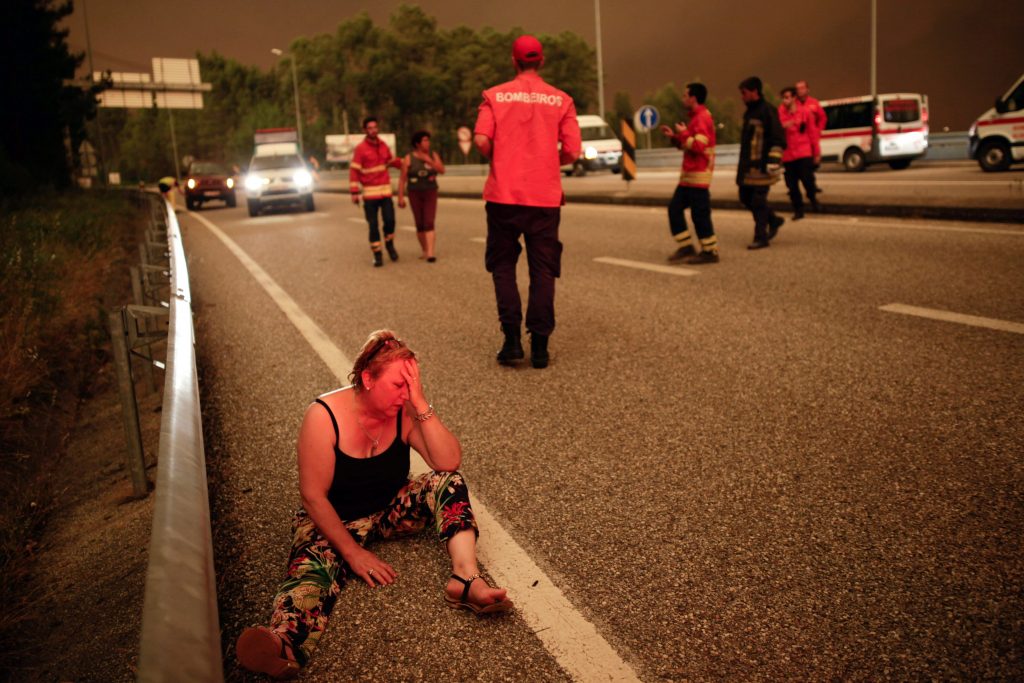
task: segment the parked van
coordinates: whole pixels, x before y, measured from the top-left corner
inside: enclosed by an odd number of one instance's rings
[[[1003,171],[1008,169],[1012,163],[1024,162],[1024,74],[1016,82],[1003,96],[996,99],[995,106],[984,113],[969,128],[970,145],[969,150],[970,157],[977,160],[983,171]]]
[[[610,169],[614,173],[619,173],[621,169],[622,147],[621,142],[614,134],[604,119],[596,115],[581,115],[577,117],[581,132],[582,148],[580,157],[575,163],[563,165],[560,169],[567,175],[583,176],[589,171],[604,169]]]
[[[870,164],[887,162],[893,169],[906,169],[914,159],[921,158],[926,153],[928,144],[928,103],[926,95],[901,93],[880,94],[874,99],[868,96],[821,101],[827,117],[826,129],[821,134],[821,153],[823,159],[840,161],[847,171],[862,171]]]

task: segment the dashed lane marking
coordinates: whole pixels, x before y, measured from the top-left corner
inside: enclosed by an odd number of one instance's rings
[[[958,313],[903,304],[895,303],[879,307],[883,311],[932,319],[1020,334],[1024,334],[1024,324],[997,319]]]
[[[695,270],[683,268],[676,266],[668,266],[611,257],[597,257],[593,261],[600,263],[649,271],[680,276],[693,276],[700,273]]]
[[[478,243],[486,244],[486,237],[471,237],[470,241]]]
[[[478,544],[478,557],[499,584],[508,588],[520,614],[558,663],[577,681],[600,681],[639,683],[639,679],[631,667],[623,661],[592,624],[579,613],[556,585],[503,528],[480,499],[475,495],[474,511],[481,534]],[[323,331],[273,279],[270,275],[221,229],[204,217],[191,214],[212,232],[240,261],[302,335],[339,381],[344,385],[352,364]],[[425,472],[428,467],[417,453],[412,466],[413,473]]]

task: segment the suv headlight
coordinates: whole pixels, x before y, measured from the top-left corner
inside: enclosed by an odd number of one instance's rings
[[[587,146],[584,151],[584,157],[589,160],[597,159],[598,153],[596,148],[592,146]]]
[[[229,189],[233,189],[234,187],[234,179],[232,178],[227,178],[226,181],[226,185]]]
[[[308,171],[299,169],[293,174],[293,179],[297,186],[302,187],[311,187],[313,180],[311,175]]]
[[[245,186],[247,190],[256,191],[261,189],[265,185],[269,184],[269,179],[255,174],[251,174],[246,177]]]
[[[195,179],[193,178],[189,178],[186,183],[188,188],[191,189],[195,189],[196,185],[197,184]]]

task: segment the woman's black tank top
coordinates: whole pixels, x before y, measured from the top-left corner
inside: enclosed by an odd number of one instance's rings
[[[438,189],[436,169],[431,168],[427,168],[426,162],[410,153],[410,165],[408,173],[408,191],[414,191]]]
[[[335,435],[334,451],[335,455],[335,466],[333,479],[328,494],[328,499],[341,519],[349,521],[368,516],[383,509],[390,503],[401,488],[407,484],[410,467],[410,446],[401,439],[402,411],[398,412],[395,438],[386,450],[375,456],[367,458],[355,458],[342,452],[339,447],[339,428],[334,414],[323,400],[315,400],[327,410],[334,427]]]

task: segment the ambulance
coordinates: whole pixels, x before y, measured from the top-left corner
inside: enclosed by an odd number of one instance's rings
[[[1016,82],[1003,96],[996,99],[995,105],[980,116],[969,128],[969,156],[977,161],[982,169],[987,172],[1008,170],[1011,164],[1024,162],[1024,74]]]
[[[820,103],[827,116],[826,127],[820,137],[822,159],[839,161],[847,171],[863,171],[869,164],[886,163],[893,169],[905,169],[915,160],[924,156],[928,146],[928,101],[926,95],[914,93],[887,93],[874,97],[865,96],[824,101]]]

